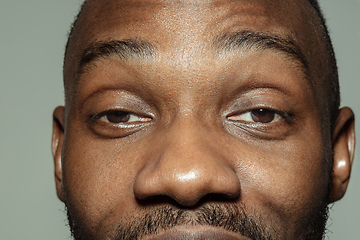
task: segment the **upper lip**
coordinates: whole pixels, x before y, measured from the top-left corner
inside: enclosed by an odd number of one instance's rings
[[[145,237],[146,240],[249,240],[249,238],[236,233],[229,232],[224,230],[215,228],[208,227],[194,226],[186,227],[174,228],[161,232],[158,234]]]

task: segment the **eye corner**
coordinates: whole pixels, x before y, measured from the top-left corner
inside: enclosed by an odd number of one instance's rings
[[[295,122],[297,120],[294,116],[294,114],[285,112],[281,112],[280,114],[282,114],[285,119],[289,122]]]

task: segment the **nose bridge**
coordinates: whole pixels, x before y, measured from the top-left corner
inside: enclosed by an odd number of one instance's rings
[[[189,160],[194,163],[198,162],[202,162],[202,158],[196,158],[196,155],[200,155],[200,152],[206,153],[207,152],[205,149],[209,143],[208,139],[205,138],[210,132],[200,121],[197,116],[192,116],[189,114],[183,114],[184,116],[179,117],[174,121],[166,132],[166,138],[168,143],[167,150],[168,151],[164,151],[162,158],[164,159],[168,159],[171,161],[178,159],[174,164],[180,164]],[[184,161],[179,161],[181,159]],[[207,154],[212,155],[208,153]]]
[[[191,181],[195,182],[201,178],[203,181],[210,181],[210,176],[207,174],[210,169],[211,165],[220,165],[221,160],[214,155],[220,154],[210,148],[210,142],[206,135],[209,135],[201,124],[191,119],[194,119],[188,116],[187,119],[176,123],[172,125],[166,137],[168,145],[163,152],[159,161],[160,167],[168,170],[162,173],[164,174],[171,173],[172,180],[177,184],[190,183]]]
[[[195,204],[204,196],[208,194],[220,194],[229,197],[236,197],[240,191],[240,184],[236,174],[219,147],[215,147],[216,139],[212,136],[212,131],[195,116],[185,114],[184,116],[178,117],[164,131],[162,135],[162,146],[157,159],[149,159],[150,162],[142,170],[137,177],[134,190],[137,197],[144,199],[151,196],[165,195],[172,198],[179,203],[183,205],[190,206]]]

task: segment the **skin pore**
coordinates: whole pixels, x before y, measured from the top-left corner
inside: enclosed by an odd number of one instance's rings
[[[326,49],[322,41],[323,33],[317,16],[307,1],[281,1],[269,0],[247,1],[128,1],[92,0],[87,3],[75,26],[75,36],[70,41],[64,68],[66,95],[66,106],[54,110],[53,152],[55,163],[55,177],[58,196],[67,206],[70,226],[75,239],[322,239],[327,216],[327,204],[340,199],[344,195],[349,179],[355,144],[353,114],[349,108],[342,108],[332,130],[325,109],[323,85],[330,66]]]

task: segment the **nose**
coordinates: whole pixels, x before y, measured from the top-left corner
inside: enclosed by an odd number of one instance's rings
[[[219,140],[214,132],[203,126],[192,121],[177,121],[161,133],[153,145],[151,153],[146,157],[148,158],[142,170],[137,174],[134,185],[134,193],[137,198],[143,200],[153,197],[158,197],[165,196],[171,198],[181,205],[188,207],[194,206],[206,195],[216,195],[227,200],[236,198],[240,193],[240,182],[226,154],[226,149],[221,146],[217,140]]]

